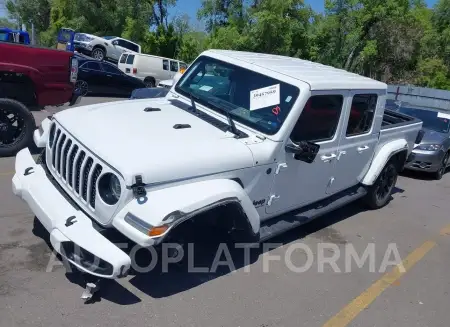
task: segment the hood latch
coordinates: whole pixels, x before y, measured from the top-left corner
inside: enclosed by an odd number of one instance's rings
[[[141,175],[137,175],[135,178],[136,181],[135,184],[131,185],[131,188],[135,197],[138,198],[146,196],[145,184],[143,183]]]

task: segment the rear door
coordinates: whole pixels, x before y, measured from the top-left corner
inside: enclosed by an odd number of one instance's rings
[[[133,76],[133,66],[135,59],[135,54],[125,53],[121,56],[126,58],[121,58],[120,65],[120,70],[124,72],[126,74],[130,76]]]
[[[379,137],[378,131],[374,130],[374,123],[377,109],[380,104],[380,96],[379,91],[350,91],[346,102],[345,123],[342,130],[341,137],[337,154],[335,178],[331,188],[333,193],[341,191],[356,185],[360,182],[367,172],[371,163]]]
[[[179,70],[179,62],[174,60],[170,60],[170,79],[173,79],[175,75]]]
[[[130,94],[132,90],[136,88],[136,82],[131,78],[127,76],[122,72],[118,68],[111,64],[102,62],[102,67],[105,72],[108,79],[108,85],[109,93],[113,94],[122,95],[126,95]]]
[[[127,68],[126,64],[126,60],[128,56],[128,54],[127,53],[123,53],[120,58],[118,63],[118,67],[121,71],[125,73],[129,73],[130,71],[127,72],[126,69]]]

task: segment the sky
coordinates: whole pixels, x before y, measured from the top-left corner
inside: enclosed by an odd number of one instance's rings
[[[196,14],[201,5],[201,0],[178,0],[176,7],[170,9],[169,13],[172,17],[186,13],[191,17],[191,23],[195,24],[197,21]],[[319,12],[323,11],[324,7],[324,0],[305,0],[306,3],[311,5],[314,10]],[[7,0],[0,0],[0,17],[5,17],[7,13],[4,4]],[[431,7],[435,4],[437,0],[426,0],[427,4]]]
[[[191,17],[191,23],[196,23],[197,21],[196,15],[198,10],[201,6],[201,0],[178,0],[176,7],[170,9],[169,14],[173,16],[180,15],[186,13]],[[305,3],[311,5],[312,9],[317,12],[321,12],[324,10],[324,6],[325,0],[305,0]],[[438,1],[436,0],[425,0],[428,6],[431,7]]]

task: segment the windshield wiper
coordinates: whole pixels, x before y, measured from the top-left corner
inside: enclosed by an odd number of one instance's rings
[[[210,100],[203,100],[205,101],[210,105],[217,109],[218,110],[227,117],[229,126],[230,127],[230,131],[237,136],[240,136],[241,133],[239,131],[236,127],[232,118],[230,112],[224,109],[212,101]],[[194,110],[194,112],[198,112],[197,111],[196,105],[194,99],[199,100],[200,100],[200,98],[192,93],[193,92],[189,92],[190,97],[191,101],[191,105]]]
[[[230,112],[225,109],[224,109],[212,101],[206,100],[206,102],[212,106],[217,109],[223,114],[227,117],[229,126],[232,133],[238,136],[240,135],[240,133],[236,127],[232,118]]]
[[[197,110],[196,105],[194,100],[194,96],[192,92],[189,92],[191,102],[191,106],[194,110],[194,113],[197,113]],[[197,98],[198,100],[198,97]]]

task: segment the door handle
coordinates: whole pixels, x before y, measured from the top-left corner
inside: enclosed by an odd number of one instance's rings
[[[346,155],[346,151],[339,151],[339,153],[337,157],[337,160],[341,160],[340,159],[342,155]]]
[[[336,154],[332,153],[334,154],[326,155],[321,156],[321,160],[325,162],[327,162],[337,157]]]
[[[358,147],[357,150],[359,152],[361,152],[369,149],[369,146],[365,145],[367,146]]]
[[[112,77],[112,75],[107,74],[108,77]]]

